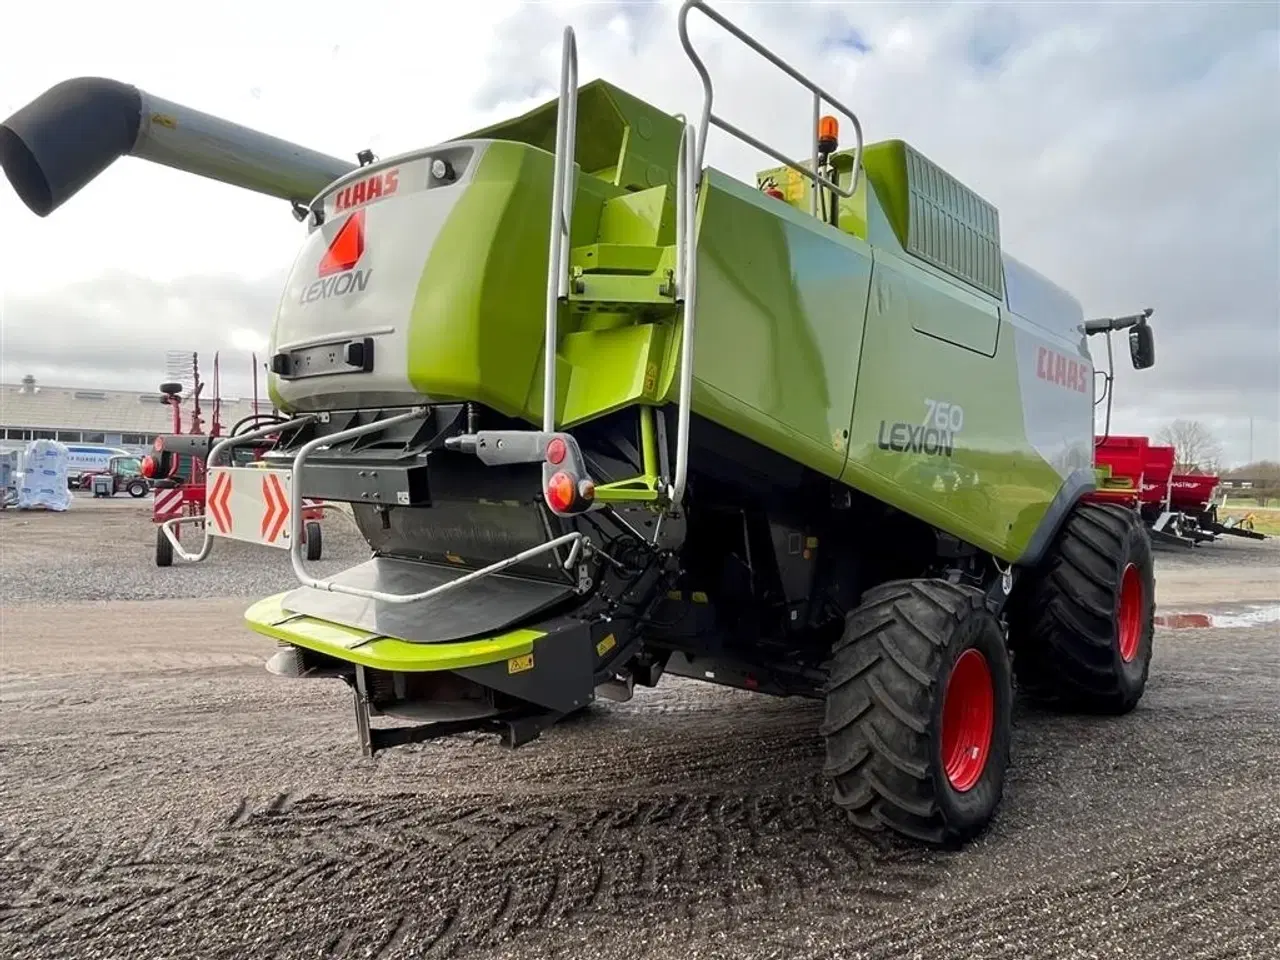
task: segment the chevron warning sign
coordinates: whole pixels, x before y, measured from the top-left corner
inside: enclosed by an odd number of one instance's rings
[[[284,528],[290,513],[289,503],[279,476],[273,470],[262,477],[262,493],[264,505],[260,529],[263,542],[274,545]]]
[[[209,522],[208,530],[213,535],[287,550],[290,545],[290,505],[291,471],[253,467],[217,467],[209,470],[207,480],[207,496],[205,512]],[[304,516],[310,503],[304,500]]]
[[[230,535],[232,528],[232,519],[229,508],[229,500],[232,488],[232,479],[230,474],[226,472],[219,472],[214,478],[210,487],[206,503],[206,512],[212,521],[214,532],[224,536]]]

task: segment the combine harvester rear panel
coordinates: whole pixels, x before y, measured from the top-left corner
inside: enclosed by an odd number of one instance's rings
[[[578,87],[574,34],[566,29],[560,97],[522,116],[405,155],[352,162],[326,157],[106,80],[72,80],[47,92],[0,127],[0,160],[23,201],[45,216],[123,153],[153,160],[287,200],[306,230],[272,329],[270,395],[288,421],[219,442],[209,456],[208,483],[229,488],[227,523],[210,534],[287,545],[301,585],[251,606],[247,625],[282,645],[268,666],[281,676],[342,678],[354,690],[359,738],[365,752],[471,728],[498,729],[516,746],[600,696],[623,700],[668,673],[774,694],[825,698],[826,769],[837,802],[857,824],[935,842],[957,842],[980,832],[999,806],[1009,757],[1012,684],[1066,707],[1124,714],[1142,697],[1151,654],[1154,587],[1149,539],[1134,510],[1081,500],[1094,489],[1092,363],[1078,301],[1002,249],[997,209],[902,140],[865,143],[855,114],[699,1],[680,9],[680,37],[705,87],[700,120],[691,125],[600,79]],[[793,159],[712,113],[714,86],[685,29],[697,11],[809,90],[816,128],[811,157]],[[299,542],[302,497],[350,504],[372,557],[327,580],[308,573]],[[712,124],[763,150],[777,162],[750,186],[702,163]],[[228,466],[227,454],[270,431],[278,435],[259,468]],[[1150,365],[1149,327],[1130,334],[1136,366]]]

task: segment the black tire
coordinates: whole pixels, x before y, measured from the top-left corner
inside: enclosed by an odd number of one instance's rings
[[[1012,708],[1011,668],[1000,623],[986,608],[982,592],[940,579],[891,581],[867,591],[860,606],[848,615],[843,636],[833,649],[826,689],[826,715],[822,730],[826,743],[825,775],[834,782],[834,800],[860,828],[875,831],[886,829],[926,843],[951,846],[973,838],[989,824],[1001,801],[1009,758]],[[989,686],[978,690],[990,723],[988,737],[976,733],[974,743],[987,742],[986,756],[966,772],[961,760],[949,776],[945,746],[954,746],[955,717],[949,717],[944,733],[944,702],[960,656],[965,656],[960,683],[984,662]]]
[[[1143,696],[1149,672],[1154,628],[1154,570],[1150,538],[1137,512],[1112,504],[1080,503],[1075,507],[1041,566],[1019,583],[1009,605],[1008,618],[1015,676],[1020,690],[1032,699],[1084,712],[1118,715],[1131,711]]]
[[[306,557],[308,561],[317,561],[321,559],[322,549],[322,528],[319,522],[309,520],[305,525]]]
[[[157,524],[156,534],[155,562],[158,567],[168,567],[172,565],[173,559],[173,547],[171,543],[161,527]]]
[[[127,486],[127,491],[132,498],[140,498],[146,495],[148,491],[147,484],[143,481],[133,481]]]

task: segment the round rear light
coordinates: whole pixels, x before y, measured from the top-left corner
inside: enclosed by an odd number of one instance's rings
[[[563,461],[566,455],[567,451],[566,445],[562,438],[556,437],[550,440],[546,449],[546,458],[548,462],[557,465]]]
[[[548,482],[545,494],[548,503],[556,512],[565,512],[571,509],[575,501],[577,486],[572,476],[563,470],[554,474]]]
[[[154,478],[156,471],[156,465],[154,459],[150,456],[144,456],[140,462],[140,471],[143,477],[148,478]]]

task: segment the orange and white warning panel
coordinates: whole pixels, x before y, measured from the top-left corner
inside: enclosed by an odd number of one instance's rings
[[[290,548],[290,488],[292,477],[291,471],[250,467],[214,467],[208,471],[205,516],[209,533],[226,538],[285,549]]]

